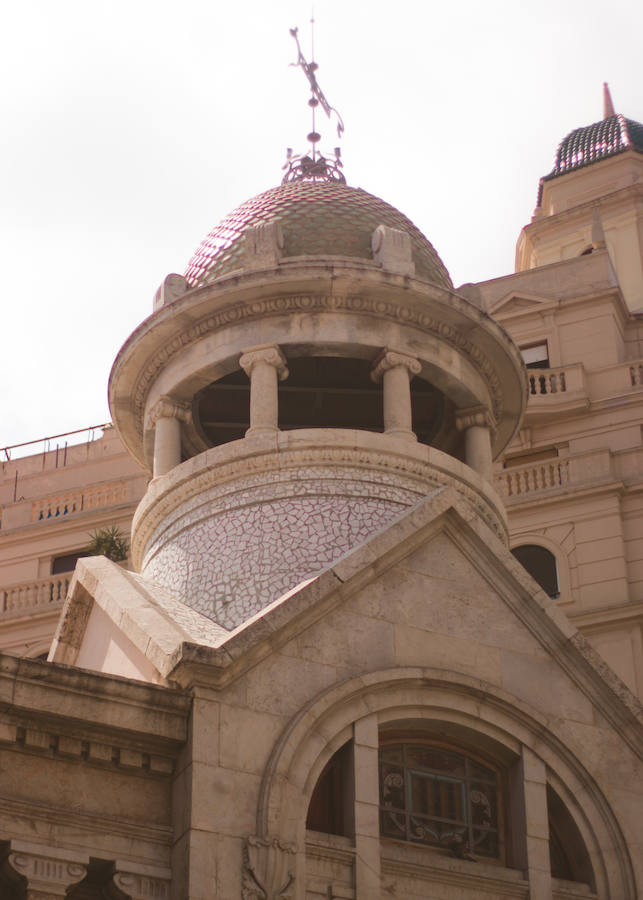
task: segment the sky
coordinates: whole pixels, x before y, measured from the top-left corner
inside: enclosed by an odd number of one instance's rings
[[[161,0],[24,0],[3,5],[0,39],[0,261],[1,267],[0,448],[109,421],[107,382],[112,361],[130,332],[151,312],[153,295],[167,273],[183,272],[195,248],[220,219],[246,199],[279,183],[287,146],[303,152],[309,127],[308,88],[288,29],[299,25],[303,53],[310,58],[311,3],[306,0],[184,0],[180,3]],[[425,0],[315,0],[315,49],[319,84],[347,126],[341,144],[347,182],[377,195],[406,213],[433,243],[457,284],[497,277],[513,271],[516,238],[533,213],[539,177],[551,170],[556,146],[569,130],[602,119],[602,82],[609,81],[616,111],[643,122],[643,93],[639,62],[643,4],[632,0],[521,3],[516,0],[452,0],[448,3]],[[324,149],[337,145],[333,124],[318,121]]]

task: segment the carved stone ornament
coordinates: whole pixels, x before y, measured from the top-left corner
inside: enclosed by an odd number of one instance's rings
[[[274,344],[260,346],[246,350],[241,356],[239,362],[240,366],[250,378],[253,368],[259,363],[265,363],[275,368],[278,374],[279,380],[283,381],[288,377],[289,373],[286,362],[286,359],[279,346]]]
[[[292,900],[294,893],[293,887],[294,881],[295,847],[291,844],[282,843],[278,838],[263,838],[249,835],[244,848],[242,894],[243,900]]]
[[[371,238],[371,247],[375,262],[383,268],[396,274],[409,275],[413,276],[416,272],[412,254],[412,247],[410,235],[403,231],[380,224],[373,232]]]
[[[27,882],[27,897],[31,900],[54,900],[65,897],[69,887],[76,884],[84,879],[87,873],[87,868],[84,864],[74,861],[67,860],[56,855],[48,856],[45,852],[41,854],[19,850],[9,852],[7,859],[8,866],[16,873],[24,877]]]
[[[421,364],[417,359],[409,355],[395,351],[390,350],[385,348],[375,361],[371,373],[371,379],[376,383],[381,380],[385,372],[398,366],[404,366],[408,371],[410,376],[419,374],[421,370]]]
[[[187,424],[190,420],[191,416],[191,409],[190,404],[176,400],[169,396],[165,395],[160,398],[150,411],[148,418],[148,427],[153,427],[160,418],[176,418],[180,421]]]
[[[169,881],[141,874],[118,871],[113,875],[113,881],[116,887],[132,900],[167,900],[169,896]]]
[[[491,431],[495,430],[496,424],[495,420],[490,410],[485,407],[474,407],[476,408],[465,409],[456,411],[455,416],[455,423],[458,431],[463,431],[472,427],[488,427]]]
[[[244,267],[250,269],[257,269],[272,266],[277,264],[282,255],[284,244],[284,239],[281,227],[278,222],[269,222],[247,228],[244,237]]]

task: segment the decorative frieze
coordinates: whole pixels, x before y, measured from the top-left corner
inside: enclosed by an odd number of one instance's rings
[[[242,881],[242,900],[294,900],[295,863],[296,848],[293,844],[283,843],[277,838],[263,838],[255,836],[248,836],[244,847]]]

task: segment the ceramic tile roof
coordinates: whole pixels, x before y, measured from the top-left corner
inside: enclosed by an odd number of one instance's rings
[[[626,118],[619,113],[585,127],[576,129],[568,134],[558,146],[553,171],[544,178],[549,179],[591,164],[602,159],[610,157],[629,149],[634,149],[643,152],[643,125]]]
[[[207,284],[219,277],[242,267],[243,247],[243,234],[246,228],[278,220],[284,234],[284,257],[309,255],[330,256],[334,255],[372,259],[370,243],[372,233],[380,223],[406,232],[410,235],[417,277],[451,289],[452,282],[446,269],[432,245],[412,222],[392,206],[363,190],[334,182],[294,181],[269,190],[247,201],[226,217],[202,242],[190,261],[185,274],[191,286]]]

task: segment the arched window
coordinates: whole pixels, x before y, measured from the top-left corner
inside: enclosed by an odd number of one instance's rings
[[[496,859],[501,857],[500,786],[498,773],[482,761],[451,748],[417,742],[388,743],[380,748],[380,824],[382,836],[419,844],[445,848],[464,858],[469,854]]]
[[[348,741],[334,754],[321,772],[314,789],[309,804],[306,827],[310,830],[331,834],[350,836],[353,832],[353,808],[354,802],[352,742]]]
[[[511,552],[533,578],[552,599],[558,599],[560,594],[557,563],[554,555],[547,549],[538,545],[526,544],[512,548]]]

